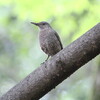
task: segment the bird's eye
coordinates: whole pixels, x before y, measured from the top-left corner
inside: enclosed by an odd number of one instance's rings
[[[45,25],[45,23],[42,24]]]

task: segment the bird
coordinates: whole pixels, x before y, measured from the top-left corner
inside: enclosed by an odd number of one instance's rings
[[[63,49],[63,44],[62,46],[61,40],[58,34],[51,26],[48,22],[44,21],[40,22],[37,22],[39,23],[33,22],[30,23],[33,24],[39,27],[40,30],[39,35],[39,40],[40,46],[44,53],[45,52],[48,56],[47,58],[46,61],[49,59],[50,55],[51,57],[58,53],[59,51]]]

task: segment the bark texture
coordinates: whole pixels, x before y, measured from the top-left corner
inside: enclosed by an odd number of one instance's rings
[[[56,87],[59,84],[65,79],[67,78],[83,65],[89,61],[90,60],[97,56],[100,52],[100,23],[99,23],[75,41],[60,51],[60,52],[55,55],[49,60],[43,64],[34,71],[23,80],[1,97],[0,100],[38,100],[52,89]]]

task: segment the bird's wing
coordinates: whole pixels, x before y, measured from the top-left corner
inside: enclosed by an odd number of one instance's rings
[[[58,40],[61,46],[61,49],[63,49],[63,46],[60,39],[59,35],[55,32],[54,33]]]

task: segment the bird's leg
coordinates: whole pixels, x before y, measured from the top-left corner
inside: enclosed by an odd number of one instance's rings
[[[47,60],[46,58],[45,62],[44,62],[40,64],[44,64],[49,58],[50,56],[48,54]]]
[[[47,59],[44,61],[47,61],[48,60],[50,56],[48,55]]]

